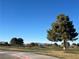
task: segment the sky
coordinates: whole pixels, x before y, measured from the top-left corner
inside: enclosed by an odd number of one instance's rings
[[[57,16],[62,13],[70,17],[70,20],[73,21],[74,27],[75,27],[77,32],[79,33],[79,0],[0,0],[0,41],[8,41],[8,43],[11,39],[11,38],[15,37],[19,38],[19,37],[23,38],[25,43],[33,42],[46,43],[50,43],[50,41],[48,41],[47,36],[47,30],[51,27],[51,23],[55,22],[56,20],[56,16]],[[74,42],[78,43],[79,41],[79,39],[76,41]],[[79,36],[77,37],[79,38]]]

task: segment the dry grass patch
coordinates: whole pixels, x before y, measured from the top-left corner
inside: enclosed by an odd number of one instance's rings
[[[52,52],[49,51],[47,52],[43,52],[45,53],[39,52],[39,54],[42,54],[52,56],[59,57],[61,59],[79,59],[79,54],[66,53],[63,51],[50,51]]]

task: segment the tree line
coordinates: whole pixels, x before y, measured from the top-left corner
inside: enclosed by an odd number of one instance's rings
[[[0,42],[0,45],[5,46],[24,46],[24,40],[21,38],[19,38],[13,37],[8,44],[8,42]]]

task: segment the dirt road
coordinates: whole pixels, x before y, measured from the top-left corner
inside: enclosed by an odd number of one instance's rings
[[[49,56],[41,55],[32,53],[26,52],[20,52],[8,51],[0,51],[0,59],[57,59],[59,58]]]

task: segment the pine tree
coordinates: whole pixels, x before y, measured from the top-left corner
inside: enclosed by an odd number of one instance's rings
[[[59,41],[63,41],[64,45],[63,48],[65,51],[66,47],[66,42],[69,41],[73,41],[77,39],[76,36],[79,34],[75,31],[77,30],[75,29],[73,24],[72,21],[70,21],[69,17],[64,15],[65,14],[61,14],[57,16],[57,18],[56,22],[52,23],[51,28],[46,32],[48,33],[47,36],[48,40],[53,41],[57,41],[55,42]]]

